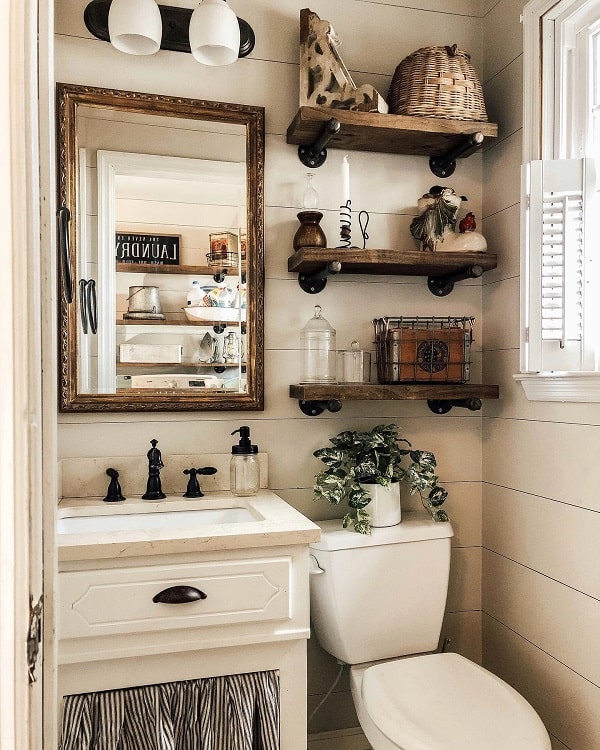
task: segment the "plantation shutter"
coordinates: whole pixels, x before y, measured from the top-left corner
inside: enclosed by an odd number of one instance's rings
[[[524,237],[526,248],[526,272],[529,276],[529,298],[526,305],[524,371],[577,371],[588,368],[585,361],[584,327],[586,267],[585,248],[586,223],[595,187],[593,159],[561,159],[555,160],[534,161],[525,167],[524,177],[526,190]]]

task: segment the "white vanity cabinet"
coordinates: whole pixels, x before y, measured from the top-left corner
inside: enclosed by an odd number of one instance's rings
[[[248,547],[239,547],[240,534],[220,536],[216,526],[204,535],[177,540],[157,539],[138,544],[115,543],[112,555],[108,543],[96,546],[103,556],[95,557],[89,534],[82,535],[81,555],[77,555],[72,538],[58,567],[58,696],[222,675],[269,670],[279,670],[281,710],[281,750],[306,750],[306,640],[309,636],[309,539],[319,535],[317,527],[288,506],[298,518],[293,520],[288,512],[288,532],[275,529],[277,522],[265,520],[266,526],[251,533]],[[174,587],[188,587],[186,591],[196,592],[197,600],[174,604],[152,601],[161,592]]]

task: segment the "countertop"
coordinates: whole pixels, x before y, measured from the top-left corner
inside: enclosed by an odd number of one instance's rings
[[[245,498],[235,497],[229,492],[206,493],[204,497],[192,500],[173,496],[157,502],[131,499],[116,503],[105,503],[99,498],[64,498],[58,505],[58,519],[77,516],[100,516],[124,514],[140,514],[139,528],[111,531],[91,531],[83,533],[57,533],[59,562],[101,559],[117,559],[150,555],[174,554],[220,550],[268,547],[311,543],[320,539],[320,528],[270,490],[260,490],[257,495]],[[143,529],[143,514],[160,512],[236,507],[247,508],[258,520],[216,524],[177,526]]]

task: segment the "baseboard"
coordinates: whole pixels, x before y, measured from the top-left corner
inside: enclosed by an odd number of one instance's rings
[[[312,734],[308,736],[308,750],[372,750],[360,727],[353,727],[353,728]]]

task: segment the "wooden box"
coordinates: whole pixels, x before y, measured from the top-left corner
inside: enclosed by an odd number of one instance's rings
[[[469,361],[471,332],[461,327],[442,327],[436,328],[424,327],[400,326],[388,328],[376,334],[378,381],[383,384],[389,384],[405,382],[444,382],[461,383],[469,380]]]

